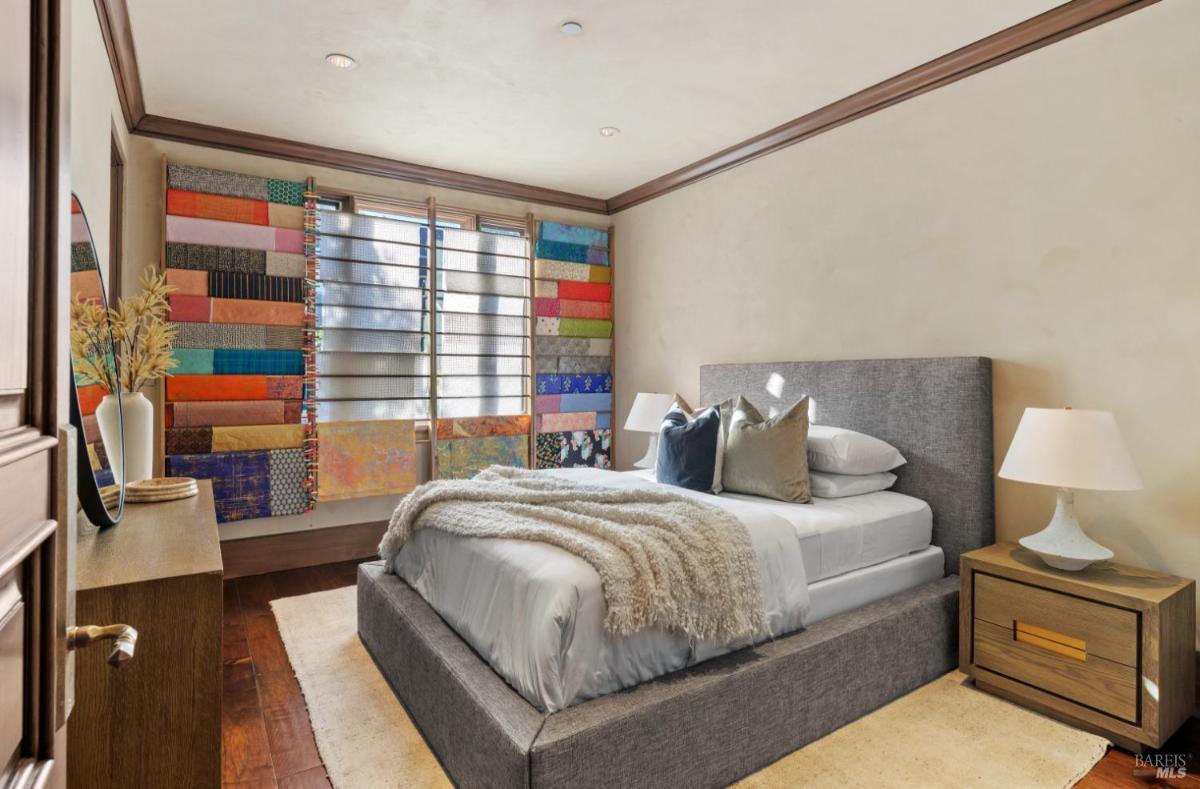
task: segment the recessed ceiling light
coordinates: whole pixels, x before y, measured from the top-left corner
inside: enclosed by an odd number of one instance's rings
[[[569,36],[574,36],[582,33],[583,27],[580,23],[573,21],[569,21],[562,24],[561,29],[562,33]]]
[[[357,61],[349,55],[340,53],[330,53],[325,56],[325,61],[335,68],[344,69],[351,69],[357,66]]]
[[[599,129],[601,135],[607,137],[612,137],[617,135],[620,133],[620,129],[616,127],[610,126],[606,126]]]

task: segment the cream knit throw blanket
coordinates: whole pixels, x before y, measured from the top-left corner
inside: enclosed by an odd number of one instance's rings
[[[396,508],[379,549],[390,573],[393,558],[418,528],[429,527],[464,536],[529,540],[551,544],[582,558],[599,573],[607,606],[606,629],[618,637],[649,629],[660,629],[723,643],[764,633],[766,622],[760,575],[748,530],[734,515],[672,491],[650,487],[616,488],[582,484],[526,470],[493,465],[469,480],[444,480],[425,483],[406,496]]]

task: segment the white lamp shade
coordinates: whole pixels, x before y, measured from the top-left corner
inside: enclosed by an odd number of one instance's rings
[[[670,409],[674,398],[672,394],[654,393],[643,393],[637,393],[635,400],[624,425],[624,429],[632,431],[657,433],[660,429],[663,418]]]
[[[1026,408],[999,473],[1002,478],[1018,481],[1074,489],[1109,490],[1137,490],[1143,487],[1142,480],[1126,447],[1112,413],[1105,411],[1089,410]]]

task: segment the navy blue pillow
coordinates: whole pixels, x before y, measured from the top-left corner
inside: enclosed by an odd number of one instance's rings
[[[720,429],[720,406],[712,406],[691,419],[677,407],[673,407],[665,416],[660,430],[656,463],[656,480],[661,483],[709,493],[714,487],[714,476]]]

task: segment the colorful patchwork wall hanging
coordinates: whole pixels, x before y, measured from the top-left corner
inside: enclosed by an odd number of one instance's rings
[[[613,382],[613,342],[612,257],[608,230],[544,221],[538,222],[534,267],[534,339],[536,468],[592,466],[611,469],[612,446],[611,417]]]
[[[316,461],[304,429],[307,340],[313,330],[311,311],[312,289],[304,253],[306,184],[171,163],[166,164],[164,187],[165,229],[163,264],[168,282],[177,289],[170,297],[170,318],[177,327],[176,356],[179,366],[165,384],[165,467],[167,475],[212,479],[219,522],[297,514],[310,510],[314,499],[308,481]]]

